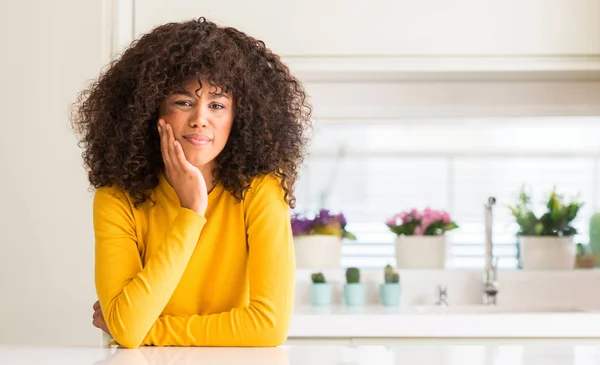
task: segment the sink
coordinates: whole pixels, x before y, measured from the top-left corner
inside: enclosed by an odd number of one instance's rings
[[[494,306],[478,305],[435,306],[429,305],[430,306],[425,305],[423,306],[414,306],[414,312],[421,314],[517,314],[524,313],[530,314],[559,313],[563,313],[586,312],[586,310],[580,308],[567,306],[519,305],[498,305]]]

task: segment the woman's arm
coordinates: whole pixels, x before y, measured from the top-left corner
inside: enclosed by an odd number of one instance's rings
[[[248,259],[249,271],[250,301],[244,308],[236,308],[224,313],[184,317],[162,316],[154,324],[142,343],[145,345],[168,346],[278,346],[286,340],[293,307],[295,284],[295,260],[288,205],[284,201],[283,190],[279,184],[279,180],[273,177],[267,177],[249,191],[245,200],[249,255]]]
[[[193,252],[203,227],[206,221],[204,217],[186,208],[180,208],[176,217],[169,228],[160,246],[144,267],[137,247],[137,237],[134,217],[127,199],[123,193],[111,188],[104,187],[97,190],[94,198],[93,213],[95,237],[95,281],[98,297],[107,326],[116,342],[125,347],[132,348],[138,347],[167,304],[179,281]]]

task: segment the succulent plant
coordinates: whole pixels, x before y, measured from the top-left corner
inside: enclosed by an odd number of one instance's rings
[[[317,283],[326,283],[326,281],[324,275],[325,274],[318,272],[320,273],[313,273],[311,276],[312,282],[316,284]]]
[[[399,274],[393,270],[392,266],[388,264],[385,268],[384,271],[384,277],[385,283],[399,283]]]
[[[361,282],[360,281],[360,272],[358,268],[353,267],[346,269],[346,279],[348,284],[357,283]]]

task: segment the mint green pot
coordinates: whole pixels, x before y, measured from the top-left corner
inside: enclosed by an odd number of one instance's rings
[[[380,284],[380,293],[381,301],[382,305],[387,306],[398,306],[400,301],[401,287],[400,283],[387,283],[383,284]]]
[[[311,299],[312,305],[319,306],[324,306],[332,304],[332,288],[331,284],[327,283],[313,283],[311,287]]]
[[[360,283],[354,283],[350,284],[344,284],[344,295],[345,301],[347,306],[364,306],[365,302],[365,295],[366,293],[364,284]]]

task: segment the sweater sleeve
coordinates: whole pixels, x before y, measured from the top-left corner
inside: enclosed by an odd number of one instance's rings
[[[235,308],[227,312],[207,315],[194,315],[186,317],[160,316],[144,340],[143,345],[168,346],[242,346],[263,347],[278,346],[285,342],[292,314],[295,285],[295,260],[288,205],[284,202],[284,193],[277,178],[267,177],[253,189],[249,191],[245,200],[248,253],[249,293],[249,302],[244,308]]]
[[[99,300],[108,329],[116,342],[122,346],[130,348],[138,347],[168,302],[180,279],[194,250],[202,229],[206,221],[204,217],[186,208],[180,208],[177,215],[165,235],[162,243],[144,267],[137,247],[138,237],[132,208],[125,194],[112,188],[103,187],[98,189],[94,197],[93,212],[95,239],[95,284]]]

